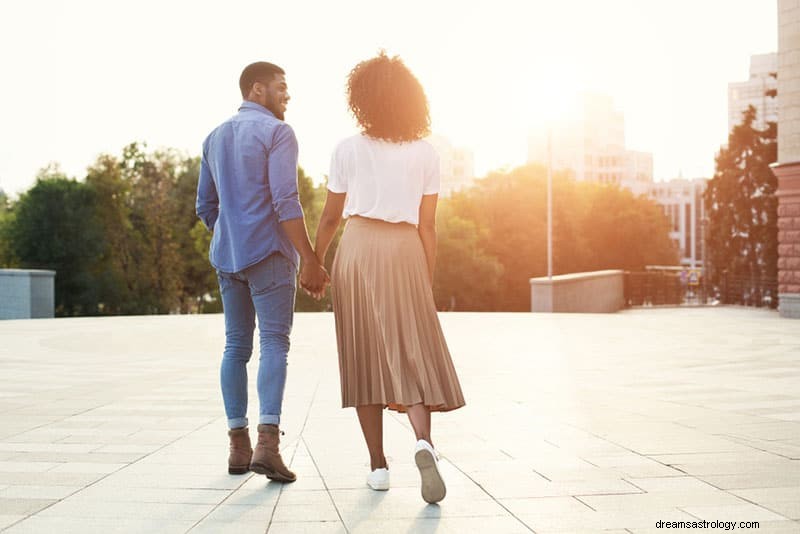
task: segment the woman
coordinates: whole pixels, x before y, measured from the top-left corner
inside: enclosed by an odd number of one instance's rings
[[[447,490],[437,466],[437,455],[431,439],[431,411],[449,411],[465,405],[460,386],[437,316],[432,290],[436,251],[435,215],[439,186],[439,158],[433,146],[421,139],[429,133],[430,123],[427,99],[419,82],[398,57],[390,58],[384,53],[356,65],[348,77],[347,94],[350,108],[363,132],[339,142],[332,156],[327,198],[316,236],[316,253],[322,262],[343,215],[348,221],[333,263],[331,283],[338,346],[343,407],[355,406],[370,456],[372,470],[366,481],[373,490],[389,489],[389,473],[382,442],[382,411],[384,407],[407,413],[416,435],[415,461],[421,475],[423,499],[431,504],[443,499]]]

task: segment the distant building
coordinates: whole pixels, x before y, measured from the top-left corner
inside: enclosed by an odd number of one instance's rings
[[[436,149],[440,157],[440,175],[441,179],[440,196],[447,196],[454,192],[470,186],[474,180],[474,160],[472,151],[465,148],[456,147],[445,137],[435,134],[426,138]]]
[[[635,194],[645,194],[653,178],[653,161],[651,153],[626,150],[623,113],[615,109],[611,96],[595,94],[584,94],[569,117],[554,124],[550,133],[551,156],[554,170],[568,170],[572,172],[576,180],[615,184],[631,189]],[[531,133],[528,150],[528,162],[546,163],[548,159],[548,131],[538,130]]]
[[[778,53],[751,55],[749,80],[741,82],[732,82],[728,84],[728,132],[732,130],[734,126],[742,122],[742,114],[751,104],[757,112],[755,127],[759,129],[764,129],[767,122],[778,122],[778,98],[772,98],[765,95],[767,91],[777,89],[778,80],[774,76],[778,70]]]
[[[692,267],[701,267],[704,261],[703,250],[704,231],[703,222],[705,211],[703,196],[708,181],[702,178],[694,179],[685,179],[679,178],[664,182],[657,182],[650,185],[648,196],[661,205],[670,222],[671,226],[669,235],[679,251],[681,265]]]

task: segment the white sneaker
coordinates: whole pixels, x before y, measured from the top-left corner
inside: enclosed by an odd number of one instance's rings
[[[390,483],[389,470],[386,468],[379,468],[372,471],[367,478],[367,485],[372,489],[378,491],[387,491],[390,487]]]
[[[416,446],[414,455],[416,464],[420,472],[421,480],[421,491],[423,499],[430,504],[436,503],[444,499],[446,493],[446,489],[444,481],[438,469],[438,465],[437,454],[430,443],[425,440],[419,440]]]

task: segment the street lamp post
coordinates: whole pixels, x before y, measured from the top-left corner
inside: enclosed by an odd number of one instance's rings
[[[553,273],[552,242],[552,127],[548,124],[547,137],[547,252],[548,274],[548,280],[552,280]]]

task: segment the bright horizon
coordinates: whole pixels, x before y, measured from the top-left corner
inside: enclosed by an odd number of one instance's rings
[[[655,180],[712,175],[714,154],[727,139],[727,83],[748,79],[750,55],[777,51],[777,7],[773,0],[638,2],[623,0],[603,2],[494,2],[408,1],[401,6],[362,1],[285,3],[271,10],[265,2],[232,2],[222,9],[209,2],[147,2],[140,3],[35,1],[0,5],[0,35],[5,81],[0,107],[0,188],[13,195],[32,186],[37,170],[56,161],[68,175],[83,179],[86,168],[102,153],[120,154],[126,143],[143,140],[151,150],[168,146],[198,156],[201,142],[210,130],[236,111],[241,101],[237,80],[243,66],[257,60],[271,61],[286,69],[291,99],[286,115],[300,141],[300,163],[317,183],[323,179],[334,143],[357,130],[344,102],[344,81],[351,67],[382,49],[401,56],[422,82],[430,101],[434,132],[474,151],[476,175],[526,162],[528,132],[563,108],[566,97],[585,91],[609,94],[625,117],[626,148],[653,153]]]

